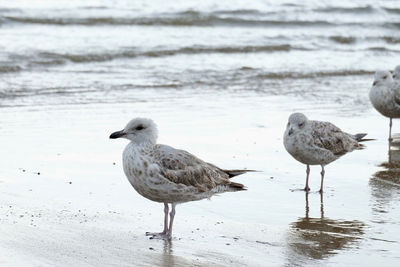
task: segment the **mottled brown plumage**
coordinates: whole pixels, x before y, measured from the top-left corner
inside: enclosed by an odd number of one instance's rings
[[[333,155],[337,156],[341,156],[359,147],[359,145],[354,135],[349,134],[342,131],[341,129],[329,122],[315,121],[310,121],[311,125],[311,134],[313,138],[314,144],[319,147],[330,151]]]
[[[188,186],[192,186],[196,188],[201,192],[205,192],[219,186],[226,186],[235,191],[240,190],[245,190],[244,184],[234,183],[229,180],[230,177],[228,173],[212,164],[207,163],[198,158],[186,151],[177,149],[164,145],[158,145],[155,146],[154,159],[161,167],[161,172],[164,177],[172,182],[179,184],[183,184]]]

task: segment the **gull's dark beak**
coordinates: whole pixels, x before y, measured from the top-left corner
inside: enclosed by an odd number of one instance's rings
[[[293,135],[293,130],[294,129],[290,128],[288,133],[289,137],[292,133]]]
[[[377,81],[374,81],[373,84],[374,87],[377,83]]]
[[[116,139],[121,137],[125,135],[125,132],[124,134],[123,130],[119,131],[118,131],[111,134],[109,138],[112,139]]]

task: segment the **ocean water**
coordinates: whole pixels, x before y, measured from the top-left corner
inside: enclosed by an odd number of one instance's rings
[[[394,120],[395,144],[388,148],[387,140],[389,120],[376,112],[369,102],[368,93],[376,70],[390,70],[400,63],[400,4],[396,1],[215,1],[124,1],[120,0],[68,1],[0,1],[0,265],[70,266],[107,265],[132,266],[356,266],[399,265],[400,233],[399,122]],[[144,199],[131,188],[122,171],[121,156],[126,141],[108,139],[109,134],[124,127],[128,120],[136,116],[151,117],[159,126],[159,142],[184,149],[223,168],[247,168],[261,171],[235,178],[248,187],[246,192],[223,194],[210,200],[178,205],[173,238],[171,243],[146,239],[144,231],[156,231],[162,228],[162,205]],[[350,133],[365,132],[376,141],[366,142],[366,148],[346,155],[326,167],[325,192],[322,196],[315,192],[319,187],[319,166],[312,166],[310,180],[311,194],[294,190],[305,186],[305,166],[294,160],[284,149],[282,139],[288,116],[295,111],[303,112],[311,119],[328,120]]]
[[[332,86],[336,92],[329,92],[339,101],[345,101],[348,90],[356,90],[358,80],[368,77],[378,69],[389,69],[397,65],[400,48],[400,8],[397,1],[223,1],[137,1],[93,1],[86,3],[79,1],[2,1],[0,7],[0,106],[50,105],[134,101],[137,91],[179,91],[186,90],[194,93],[208,91],[235,93],[241,91],[273,95],[281,94],[300,95],[313,98],[322,97],[318,91],[332,90],[325,82],[345,82],[340,86]],[[323,88],[315,91],[316,84]]]

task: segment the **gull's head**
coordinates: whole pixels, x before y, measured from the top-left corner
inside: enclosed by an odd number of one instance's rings
[[[400,80],[400,65],[396,66],[396,67],[393,72],[393,76],[392,74],[393,79],[398,80]]]
[[[135,118],[128,123],[123,130],[112,133],[110,136],[111,139],[121,138],[125,138],[137,144],[148,143],[156,144],[158,133],[156,124],[150,119],[144,118]]]
[[[373,86],[377,86],[386,85],[394,81],[393,80],[391,73],[388,71],[377,71],[374,76],[374,79]]]
[[[289,136],[296,132],[303,130],[307,125],[308,121],[308,119],[304,114],[300,113],[294,113],[289,116],[287,127],[287,133]]]

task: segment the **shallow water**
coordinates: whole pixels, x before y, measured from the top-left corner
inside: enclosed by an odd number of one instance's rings
[[[360,265],[397,264],[400,260],[400,194],[398,137],[392,147],[389,164],[387,138],[389,122],[375,111],[369,103],[368,94],[374,70],[394,68],[400,55],[400,10],[394,1],[337,2],[333,5],[314,1],[270,3],[261,1],[220,3],[214,1],[165,3],[161,1],[97,1],[91,6],[75,1],[41,1],[34,5],[27,0],[2,3],[0,10],[0,157],[2,164],[0,171],[0,261],[1,265],[31,264],[43,266],[64,265],[213,265]],[[143,232],[160,230],[162,226],[162,205],[143,199],[131,188],[122,171],[121,155],[125,140],[108,140],[110,133],[123,127],[128,120],[138,115],[153,118],[159,126],[159,142],[188,150],[201,158],[225,168],[249,168],[263,171],[235,178],[249,188],[247,192],[229,193],[207,200],[178,205],[173,243],[147,239]],[[352,152],[326,167],[325,192],[322,199],[318,193],[320,167],[311,168],[311,194],[293,190],[304,187],[306,167],[295,161],[283,148],[282,137],[289,113],[300,110],[313,119],[329,120],[348,132],[368,132],[368,136],[377,140],[366,143],[366,149]],[[394,120],[394,132],[400,132],[398,122]]]

